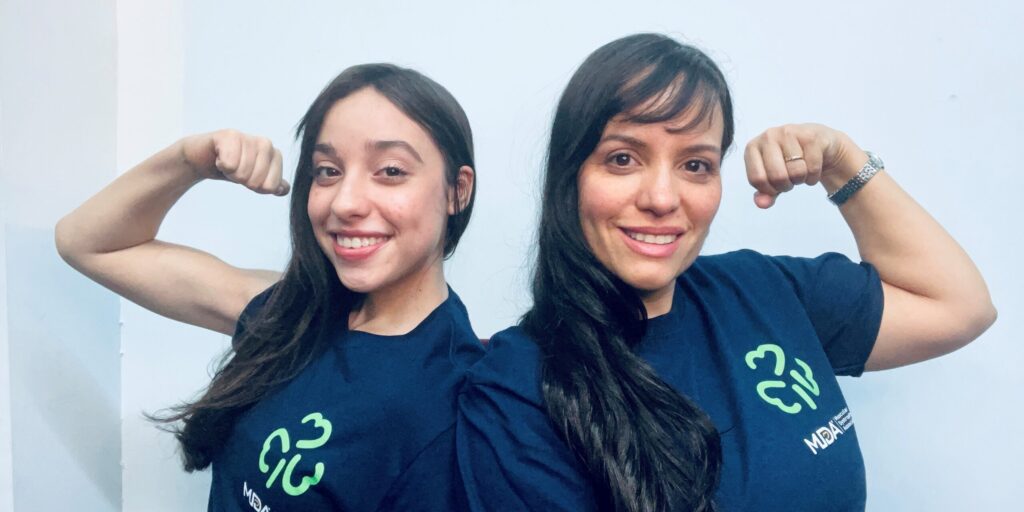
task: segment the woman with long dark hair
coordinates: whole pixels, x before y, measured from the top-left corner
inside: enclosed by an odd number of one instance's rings
[[[472,137],[466,114],[446,89],[415,71],[385,64],[352,66],[328,84],[310,106],[297,129],[302,149],[291,186],[281,176],[281,155],[267,139],[228,130],[186,137],[130,170],[59,222],[56,234],[59,252],[73,267],[125,297],[167,317],[232,335],[232,348],[202,397],[159,419],[178,435],[188,472],[214,466],[209,510],[453,510],[461,507],[454,448],[455,393],[464,369],[483,354],[462,304],[446,284],[441,262],[454,251],[472,213],[475,179]],[[236,268],[204,252],[154,239],[164,215],[188,189],[206,179],[230,180],[260,193],[283,195],[292,189],[290,215],[292,254],[284,273]]]
[[[768,130],[747,145],[745,162],[757,205],[765,209],[796,184],[822,184],[851,228],[864,262],[857,264],[834,252],[814,258],[772,257],[748,251],[698,257],[721,199],[721,163],[733,140],[732,100],[722,72],[702,51],[657,34],[639,34],[608,43],[589,56],[572,77],[559,102],[552,127],[544,184],[532,305],[519,324],[492,337],[487,355],[472,368],[459,401],[458,446],[460,466],[473,510],[565,510],[570,511],[863,510],[866,502],[864,466],[851,417],[835,377],[906,365],[952,351],[980,335],[996,317],[981,274],[956,242],[882,170],[881,159],[860,149],[847,135],[822,125],[790,125]]]

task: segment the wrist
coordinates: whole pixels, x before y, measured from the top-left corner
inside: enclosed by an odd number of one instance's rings
[[[859,148],[855,148],[851,151],[847,151],[841,158],[839,163],[829,172],[823,173],[821,183],[825,189],[828,195],[833,194],[841,188],[858,174],[863,167],[868,162],[869,158],[867,153]]]
[[[828,194],[828,199],[838,207],[844,204],[862,188],[880,171],[884,168],[884,164],[878,156],[870,152],[865,152],[868,159],[861,167],[855,176],[854,176],[838,189]]]
[[[179,168],[183,168],[196,183],[208,179],[215,178],[210,171],[212,166],[210,162],[205,162],[203,157],[209,152],[205,147],[206,143],[201,136],[195,135],[190,135],[179,140],[171,147],[172,153],[175,157],[175,163]]]

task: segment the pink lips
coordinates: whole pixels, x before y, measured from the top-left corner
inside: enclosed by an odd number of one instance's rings
[[[625,243],[630,249],[639,254],[644,256],[656,258],[665,258],[669,257],[675,253],[679,245],[684,231],[677,228],[620,228],[620,233]],[[666,244],[657,244],[640,241],[628,236],[627,231],[634,233],[638,233],[658,236],[659,235],[671,235],[676,237],[674,241]]]
[[[344,231],[340,232],[330,233],[332,239],[333,251],[340,258],[346,261],[353,262],[364,260],[370,257],[386,244],[390,241],[390,236],[381,233],[362,231]],[[371,245],[355,248],[347,248],[338,244],[337,240],[337,236],[349,238],[385,238],[381,242]]]

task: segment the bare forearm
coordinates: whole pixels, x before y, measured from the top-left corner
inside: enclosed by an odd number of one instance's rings
[[[983,310],[992,308],[986,285],[979,271],[967,254],[945,229],[896,183],[888,173],[881,171],[839,209],[853,232],[861,257],[875,266],[883,282],[918,296],[933,300],[949,307],[969,310]],[[830,193],[843,183],[844,175],[835,180],[823,180],[823,184]]]
[[[189,136],[159,152],[121,176],[60,221],[56,229],[57,246],[62,257],[82,273],[126,298],[164,316],[227,334],[232,333],[239,314],[252,297],[278,279],[276,272],[236,268],[201,250],[154,240],[160,225],[169,210],[189,188],[206,178],[237,182],[258,193],[284,195],[290,187],[281,177],[281,156],[268,139],[230,130],[220,131]]]
[[[865,367],[874,370],[891,368],[925,360],[953,351],[976,338],[995,321],[996,313],[985,283],[978,269],[956,241],[884,171],[880,171],[839,208],[853,233],[862,259],[874,265],[880,276],[884,304],[879,330]],[[802,183],[814,185],[820,182],[830,194],[837,191],[859,172],[868,160],[868,155],[842,132],[818,124],[802,124],[771,128],[750,142],[745,150],[748,178],[756,190],[755,203],[762,208],[771,207],[778,195]]]
[[[186,191],[202,179],[184,158],[180,141],[154,155],[125,173],[62,219],[57,225],[56,234],[58,249],[69,262],[86,255],[107,253],[139,245],[154,239],[161,223],[169,210]]]

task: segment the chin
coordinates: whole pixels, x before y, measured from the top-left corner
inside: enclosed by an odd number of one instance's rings
[[[364,294],[368,293],[378,288],[381,283],[369,276],[364,276],[352,275],[346,272],[337,271],[338,279],[344,287],[352,292]]]
[[[657,275],[642,275],[622,276],[623,281],[642,295],[662,290],[667,287],[673,285],[677,275],[671,275],[664,273]]]

